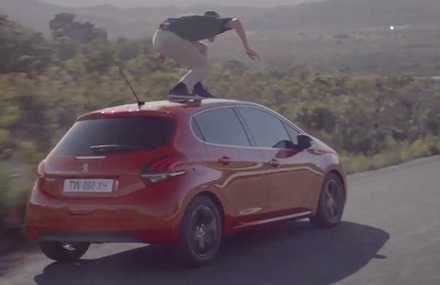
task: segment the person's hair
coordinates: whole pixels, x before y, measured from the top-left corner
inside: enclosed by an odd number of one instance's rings
[[[220,18],[220,16],[217,12],[213,11],[207,11],[202,15],[207,16],[214,17],[216,18]]]

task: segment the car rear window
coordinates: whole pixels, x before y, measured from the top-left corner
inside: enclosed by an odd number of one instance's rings
[[[175,123],[173,119],[164,117],[144,116],[135,116],[131,117],[106,118],[80,121],[76,122],[60,141],[54,149],[54,152],[59,154],[77,156],[86,156],[107,155],[125,153],[135,151],[139,151],[152,150],[163,147],[169,144],[173,136]]]

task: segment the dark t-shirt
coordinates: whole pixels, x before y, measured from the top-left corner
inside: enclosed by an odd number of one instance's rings
[[[226,27],[226,23],[233,18],[217,18],[209,16],[193,15],[189,16],[184,16],[177,18],[170,18],[166,20],[162,23],[160,27],[165,30],[169,30],[182,38],[191,41],[197,41],[209,38],[225,32],[231,29]]]

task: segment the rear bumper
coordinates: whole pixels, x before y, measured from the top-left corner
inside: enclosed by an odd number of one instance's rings
[[[141,242],[158,244],[173,243],[178,240],[180,221],[180,213],[178,203],[172,203],[149,205],[139,199],[119,199],[115,201],[101,199],[92,201],[76,200],[63,201],[58,199],[53,199],[34,189],[27,207],[27,230],[30,239],[42,241],[57,241],[72,242],[76,241],[100,243],[105,242]]]
[[[133,234],[126,233],[120,232],[92,232],[70,231],[40,231],[38,237],[38,241],[54,241],[77,242],[104,243],[122,243],[126,242],[135,243],[141,243],[145,242],[143,239]]]

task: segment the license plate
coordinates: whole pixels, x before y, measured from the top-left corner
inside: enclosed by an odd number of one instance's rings
[[[77,192],[90,193],[88,192],[94,193],[98,192],[99,193],[109,193],[113,191],[114,180],[108,179],[66,179],[64,182],[64,187],[63,192]]]

